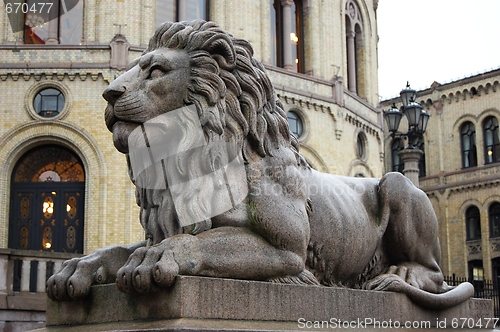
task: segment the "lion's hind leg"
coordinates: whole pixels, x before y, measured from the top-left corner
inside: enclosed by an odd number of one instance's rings
[[[382,248],[386,261],[387,272],[384,274],[397,275],[408,284],[423,290],[435,293],[441,293],[445,291],[443,284],[443,276],[439,266],[440,250],[438,235],[438,222],[431,203],[425,193],[416,187],[405,177],[398,173],[389,173],[381,179],[379,195],[388,221],[383,238]]]
[[[372,279],[365,283],[364,288],[366,289],[382,291],[398,291],[401,287],[401,283],[404,283],[415,288],[436,293],[442,293],[451,290],[444,281],[440,271],[432,271],[425,267],[417,263],[411,262],[406,262],[396,265],[390,266],[386,272]]]

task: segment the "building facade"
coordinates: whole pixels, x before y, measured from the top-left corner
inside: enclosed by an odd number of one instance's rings
[[[431,115],[421,148],[425,154],[420,163],[420,188],[426,192],[432,203],[439,221],[440,238],[442,254],[441,266],[444,274],[479,280],[487,279],[497,281],[500,276],[500,191],[498,186],[500,182],[500,140],[498,123],[500,119],[500,68],[445,84],[433,83],[429,89],[419,91],[417,100]],[[386,135],[385,140],[386,170],[402,171],[402,166],[397,153],[405,143]],[[396,100],[388,100],[381,103],[382,107],[386,109]],[[407,128],[403,122],[399,128]]]
[[[286,109],[292,131],[298,136],[302,153],[314,168],[327,172],[352,176],[381,177],[383,169],[382,115],[378,109],[376,0],[329,0],[320,2],[307,0],[169,0],[57,1],[55,14],[45,21],[30,11],[35,2],[27,0],[21,6],[0,12],[0,97],[0,249],[0,256],[6,277],[0,277],[0,311],[8,307],[2,303],[14,303],[9,309],[43,312],[42,298],[32,298],[44,292],[44,280],[64,259],[80,254],[87,254],[103,246],[141,241],[144,235],[138,220],[135,192],[128,175],[125,156],[116,151],[112,143],[112,135],[106,128],[103,114],[107,103],[100,95],[110,82],[124,71],[128,62],[140,56],[157,26],[164,21],[202,19],[214,21],[237,37],[248,39],[254,47],[256,58],[263,62]]]

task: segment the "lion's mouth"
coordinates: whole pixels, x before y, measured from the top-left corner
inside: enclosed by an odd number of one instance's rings
[[[105,114],[105,119],[106,125],[109,131],[113,132],[113,142],[115,146],[118,151],[125,154],[129,152],[128,140],[130,133],[140,125],[139,123],[130,122],[121,120],[115,116],[114,111],[114,106],[109,103],[106,109]]]
[[[129,152],[129,148],[128,139],[132,131],[137,128],[141,124],[119,121],[117,121],[112,128],[113,136],[113,140],[114,144],[118,151],[125,154]]]

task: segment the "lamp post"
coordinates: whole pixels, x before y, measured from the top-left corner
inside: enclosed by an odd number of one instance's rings
[[[430,114],[424,110],[422,106],[415,101],[417,96],[416,90],[410,88],[409,82],[406,87],[400,93],[402,105],[399,110],[393,102],[392,108],[385,112],[384,116],[392,138],[401,137],[408,139],[408,146],[398,153],[404,165],[403,173],[415,186],[419,187],[419,161],[423,153],[418,147],[418,143],[423,139],[423,135],[426,129]],[[402,133],[398,132],[400,121],[404,114],[408,121],[408,129],[406,133]]]

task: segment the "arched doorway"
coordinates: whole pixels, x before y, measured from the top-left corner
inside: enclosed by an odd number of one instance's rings
[[[83,164],[76,154],[64,147],[55,145],[44,145],[32,149],[22,156],[15,166],[11,180],[10,216],[9,221],[9,248],[56,252],[83,253],[84,209],[85,175]]]

